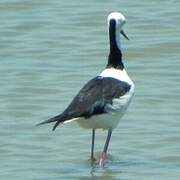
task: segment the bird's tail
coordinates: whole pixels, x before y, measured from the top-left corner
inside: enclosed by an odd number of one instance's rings
[[[52,130],[54,131],[59,124],[64,122],[66,119],[63,113],[61,114],[49,119],[38,124],[36,125],[38,126],[51,123],[54,122],[56,122],[55,125],[54,125]]]

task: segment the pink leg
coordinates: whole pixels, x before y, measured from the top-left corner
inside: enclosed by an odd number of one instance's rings
[[[102,167],[104,167],[105,162],[107,158],[107,154],[103,152],[101,155],[99,162],[99,166]]]
[[[104,166],[105,162],[105,161],[107,158],[107,151],[111,136],[112,132],[113,131],[109,129],[108,132],[107,138],[106,141],[103,152],[102,152],[99,162],[99,166],[102,167]]]

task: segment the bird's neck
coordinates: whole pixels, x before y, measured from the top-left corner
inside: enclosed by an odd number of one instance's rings
[[[120,37],[120,30],[117,30],[115,24],[115,23],[112,19],[109,24],[109,34],[110,48],[110,52],[109,52],[107,68],[113,68],[120,69],[124,69],[124,66],[122,60],[121,42]]]

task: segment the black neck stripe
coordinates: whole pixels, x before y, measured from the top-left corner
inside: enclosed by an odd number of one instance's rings
[[[110,48],[110,52],[109,54],[107,67],[112,67],[120,69],[123,69],[124,67],[123,63],[122,62],[122,55],[121,51],[118,46],[116,40],[116,22],[113,18],[111,21],[110,19],[109,26],[109,34]]]

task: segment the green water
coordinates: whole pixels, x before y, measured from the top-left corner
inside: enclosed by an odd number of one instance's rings
[[[75,1],[71,0],[64,1],[60,0],[49,1],[45,0],[28,1],[24,0],[1,0],[0,5],[0,115],[0,180],[17,180],[21,179],[36,180],[74,179],[141,180],[178,180],[180,176],[180,125],[179,121],[180,111],[180,62],[180,38],[179,34],[180,24],[180,16],[179,12],[180,2],[176,0],[139,0],[133,1],[127,0],[97,1],[79,0]],[[124,60],[128,73],[135,83],[136,87],[135,96],[127,112],[113,133],[109,151],[111,157],[103,170],[96,165],[92,167],[88,161],[90,154],[90,146],[91,132],[80,128],[75,124],[67,124],[53,132],[51,131],[52,125],[35,127],[36,124],[61,112],[87,80],[99,74],[106,64],[108,52],[108,43],[106,17],[112,11],[120,11],[127,17],[127,23],[124,28],[131,39],[130,41],[123,40],[124,54]],[[97,135],[96,145],[97,157],[102,150],[107,131],[98,130]]]

